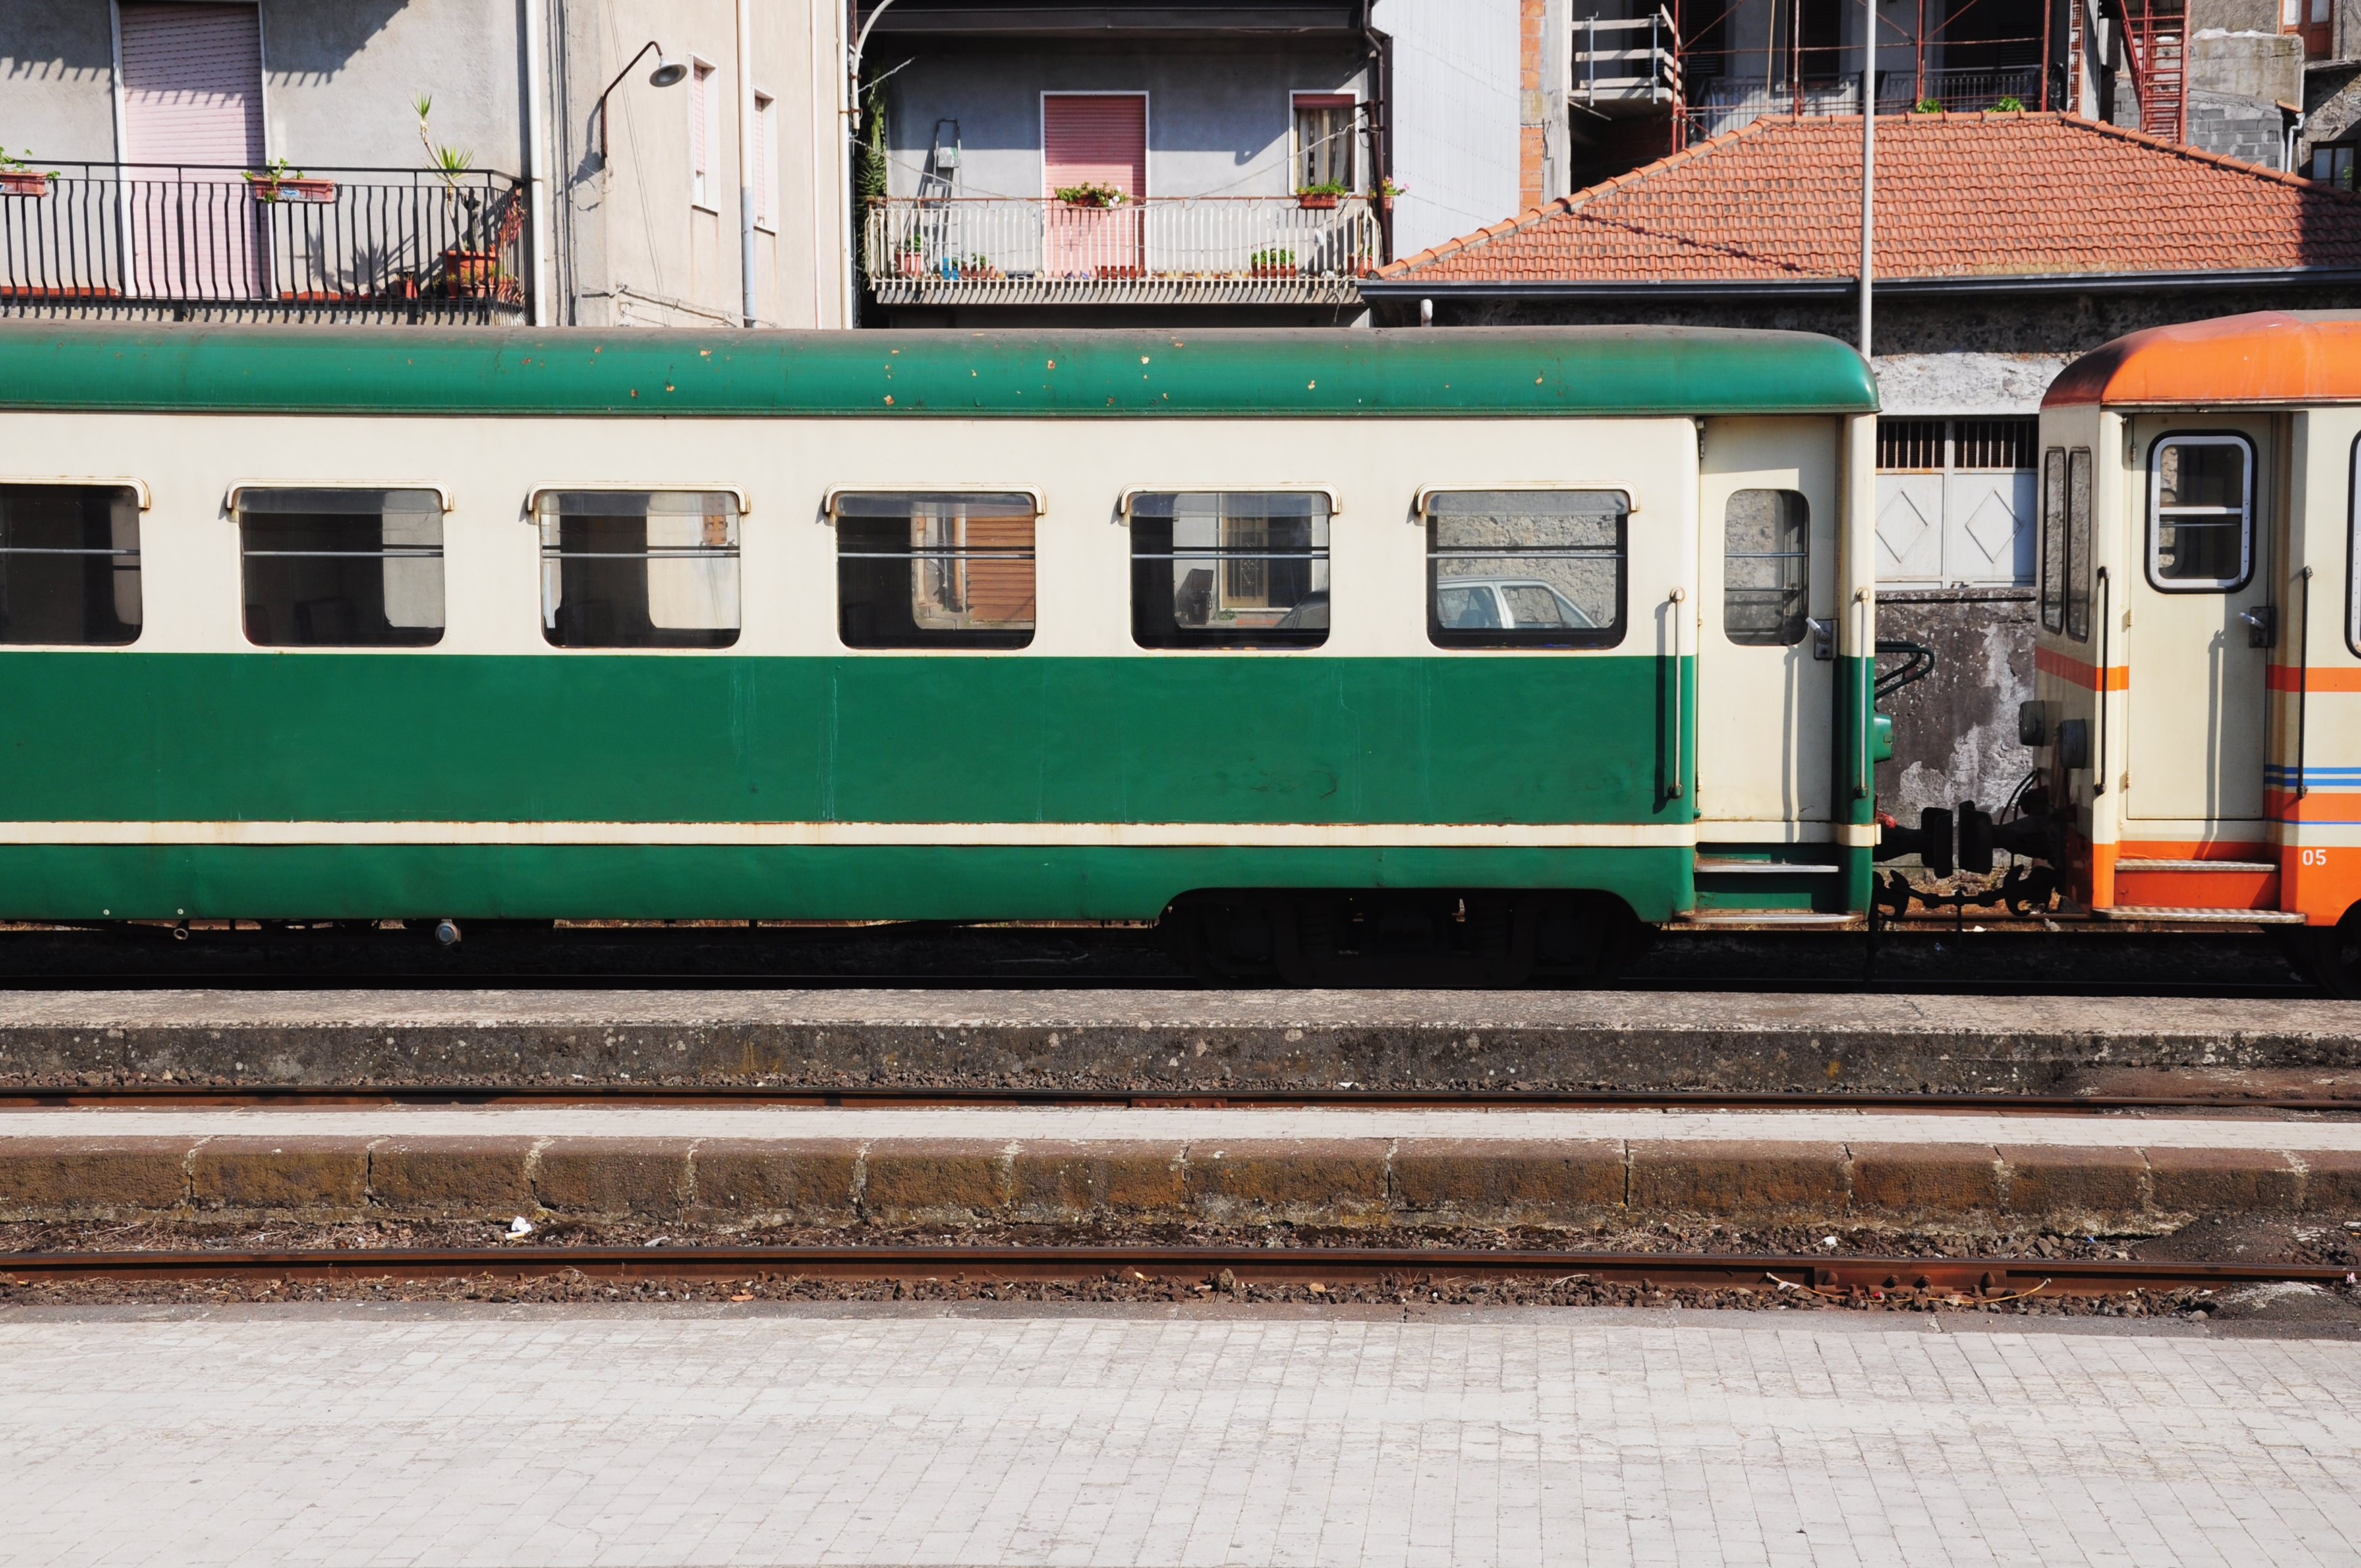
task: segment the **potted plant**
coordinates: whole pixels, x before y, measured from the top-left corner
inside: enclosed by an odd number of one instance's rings
[[[1258,278],[1292,278],[1296,272],[1292,250],[1284,249],[1267,249],[1254,252],[1249,259],[1249,270],[1252,275]]]
[[[896,258],[896,270],[902,277],[919,277],[923,270],[923,258],[924,241],[919,236],[910,236],[900,244]]]
[[[2022,113],[2026,111],[2026,105],[2021,98],[2015,95],[2007,95],[1999,98],[1993,105],[1994,112],[2014,113]]]
[[[1299,187],[1296,192],[1300,207],[1305,209],[1333,210],[1338,206],[1340,197],[1350,192],[1345,181],[1333,180]]]
[[[308,178],[302,170],[291,169],[286,159],[271,159],[265,171],[247,171],[244,176],[256,198],[263,203],[332,203],[335,199],[336,185],[333,180]]]
[[[50,181],[58,176],[55,170],[43,171],[33,169],[21,159],[9,155],[4,148],[0,148],[0,194],[38,197],[49,194]]]
[[[1080,185],[1058,188],[1053,191],[1054,199],[1068,205],[1089,208],[1113,208],[1123,204],[1129,199],[1125,192],[1114,186],[1096,183],[1085,183]]]
[[[1378,198],[1377,206],[1381,213],[1390,214],[1397,197],[1407,193],[1406,189],[1389,179],[1383,181]]]

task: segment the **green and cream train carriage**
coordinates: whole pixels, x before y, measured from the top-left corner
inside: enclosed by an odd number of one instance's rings
[[[1393,947],[1437,945],[1491,978],[1589,964],[1616,921],[1859,912],[1871,891],[1872,377],[1852,349],[1824,337],[1655,330],[852,334],[163,329],[51,324],[0,330],[0,695],[5,708],[0,916],[35,920],[1145,919],[1169,915],[1212,969],[1345,978]]]

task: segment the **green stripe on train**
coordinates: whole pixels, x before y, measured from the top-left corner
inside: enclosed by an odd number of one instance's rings
[[[1642,919],[1663,920],[1687,905],[1689,849],[1148,848],[570,846],[0,846],[0,916],[25,919],[320,918],[1149,919],[1179,893],[1205,887],[1510,887],[1598,889],[1620,894]]]
[[[1833,338],[1797,333],[1646,327],[1409,330],[1100,331],[828,333],[558,329],[362,329],[41,323],[0,324],[0,409],[421,414],[1006,417],[1600,416],[1873,412],[1878,403],[1874,379],[1855,350]]]
[[[306,820],[1672,824],[1686,821],[1689,797],[1666,797],[1670,662],[1653,657],[1356,658],[1233,655],[1085,659],[1015,655],[763,658],[728,656],[44,652],[0,653],[0,820]],[[1677,756],[1695,758],[1694,702],[1685,729]]]

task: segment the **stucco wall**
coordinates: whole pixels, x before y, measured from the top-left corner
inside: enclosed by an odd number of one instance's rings
[[[1366,100],[1371,85],[1368,61],[1359,47],[1256,39],[1249,45],[1190,41],[1154,44],[1035,44],[1015,49],[974,45],[907,49],[912,60],[887,82],[892,195],[915,195],[938,119],[956,119],[964,153],[957,190],[961,196],[1042,196],[1040,96],[1050,91],[1144,91],[1148,93],[1148,194],[1284,195],[1290,192],[1291,93],[1350,93]],[[898,65],[897,50],[873,50],[873,65],[881,71]],[[1367,170],[1366,143],[1358,155],[1364,180]]]
[[[0,147],[39,159],[107,161],[114,157],[112,26],[108,7],[103,4],[60,4],[58,0],[0,0]]]
[[[1409,192],[1397,203],[1394,217],[1394,253],[1403,257],[1488,225],[1516,210],[1519,194],[1518,9],[1514,0],[1378,0],[1375,25],[1394,38],[1393,176]]]

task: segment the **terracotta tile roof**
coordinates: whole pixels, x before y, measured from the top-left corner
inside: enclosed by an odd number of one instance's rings
[[[1875,269],[1882,279],[2361,268],[2361,197],[2290,174],[2055,113],[1881,116],[1877,128]],[[1826,280],[1858,275],[1860,118],[1772,116],[1477,233],[1392,263],[1377,275],[1384,282],[1486,283]]]

